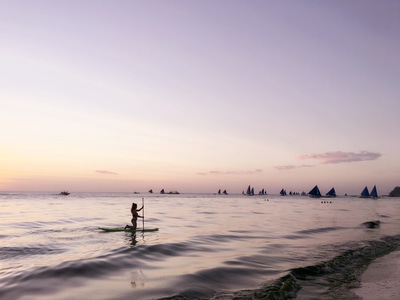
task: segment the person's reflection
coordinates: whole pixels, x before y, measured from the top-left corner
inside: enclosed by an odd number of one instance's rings
[[[126,238],[127,243],[131,246],[136,246],[137,242],[138,242],[136,238],[136,233],[131,233],[131,235],[130,236]]]

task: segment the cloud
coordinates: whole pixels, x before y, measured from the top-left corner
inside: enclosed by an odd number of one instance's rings
[[[256,170],[240,171],[215,171],[217,170],[206,172],[198,172],[197,175],[204,175],[202,176],[211,175],[239,175],[254,174],[264,172],[260,169],[254,169]]]
[[[334,152],[329,152],[317,154],[311,154],[301,155],[297,158],[301,160],[311,159],[316,160],[323,164],[347,163],[362,161],[375,160],[382,156],[382,154],[376,152],[362,151],[357,153],[353,152],[347,152],[338,151]]]
[[[276,169],[280,171],[290,170],[294,169],[310,167],[314,167],[314,165],[283,165],[281,166],[275,166]]]
[[[117,173],[105,170],[95,170],[96,173],[104,174],[109,175],[118,175]]]

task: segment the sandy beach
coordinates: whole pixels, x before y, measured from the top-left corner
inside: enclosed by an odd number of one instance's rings
[[[371,263],[361,277],[361,287],[353,290],[354,293],[366,300],[371,299],[400,299],[400,287],[399,283],[400,275],[400,251],[395,251],[387,255],[377,259]]]

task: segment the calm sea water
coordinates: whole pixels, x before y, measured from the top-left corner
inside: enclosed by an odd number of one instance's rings
[[[0,299],[234,299],[288,299],[292,297],[299,299],[357,299],[350,289],[356,287],[361,273],[372,260],[398,248],[400,241],[400,200],[388,198],[376,200],[347,197],[331,199],[313,199],[297,196],[258,196],[250,197],[239,195],[197,195],[72,194],[68,196],[34,193],[2,193],[0,197]],[[158,227],[160,231],[134,234],[125,232],[103,233],[97,226],[118,227],[130,223],[130,206],[133,201],[141,205],[143,196],[145,205],[145,228]],[[380,220],[380,227],[370,228],[363,222]],[[142,227],[142,220],[138,219],[138,227]]]

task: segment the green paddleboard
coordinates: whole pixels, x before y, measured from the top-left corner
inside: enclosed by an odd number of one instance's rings
[[[111,228],[107,227],[101,227],[97,228],[105,232],[119,232],[123,231],[128,232],[151,232],[158,231],[158,228],[145,228],[143,229],[139,228],[135,229],[137,230],[125,229],[122,227]]]

